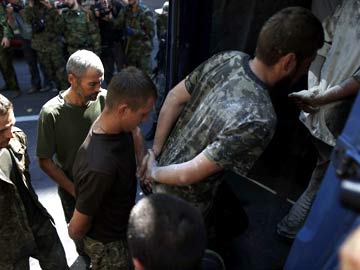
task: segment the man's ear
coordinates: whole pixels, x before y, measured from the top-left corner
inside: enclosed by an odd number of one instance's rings
[[[73,74],[69,74],[67,75],[68,81],[70,84],[70,85],[74,85],[77,81],[75,76]]]
[[[139,260],[135,258],[132,258],[133,263],[135,270],[145,270],[144,266],[143,266]]]
[[[283,72],[287,75],[289,74],[296,68],[297,64],[297,59],[296,54],[291,52],[283,56],[280,61],[281,61],[281,67]]]
[[[123,116],[129,111],[127,110],[130,110],[129,106],[126,104],[118,104],[117,107],[117,112],[118,116],[122,117]]]

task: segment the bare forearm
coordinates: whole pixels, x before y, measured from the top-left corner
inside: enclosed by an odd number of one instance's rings
[[[318,96],[318,103],[319,105],[323,105],[328,104],[332,102],[338,101],[357,94],[359,87],[360,89],[360,84],[358,81],[351,77],[339,85],[337,85],[331,88],[325,93],[321,95]]]
[[[173,126],[187,102],[190,98],[190,94],[186,90],[184,81],[182,81],[172,90],[169,93],[160,112],[157,128],[154,140],[153,149],[156,156],[158,156],[161,151],[164,144]]]
[[[151,153],[148,162],[148,168],[149,178],[153,181],[165,184],[180,186],[190,185],[200,181],[217,172],[222,170],[222,168],[213,162],[206,158],[204,154],[200,154],[193,159],[189,161],[178,164],[173,164],[166,166],[157,166],[153,153]]]
[[[132,131],[132,133],[134,144],[135,153],[136,157],[136,161],[138,166],[140,165],[146,153],[145,144],[143,136],[139,127],[138,127]]]
[[[75,191],[73,182],[69,179],[61,169],[50,159],[43,159],[39,158],[39,164],[42,170],[54,181],[61,187],[64,189],[73,196],[75,197]]]

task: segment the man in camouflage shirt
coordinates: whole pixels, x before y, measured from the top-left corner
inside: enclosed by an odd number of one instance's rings
[[[137,0],[128,0],[128,6],[122,9],[117,17],[114,21],[114,27],[118,29],[122,29],[124,34],[127,38],[124,46],[124,50],[127,60],[127,65],[131,65],[142,69],[150,75],[151,73],[151,54],[153,47],[153,38],[155,34],[155,26],[152,11],[142,4],[140,5]]]
[[[147,164],[146,180],[154,181],[153,191],[157,193],[171,193],[183,198],[199,208],[204,216],[209,230],[212,225],[208,218],[217,189],[222,180],[225,169],[244,176],[264,150],[275,132],[276,117],[268,90],[286,82],[289,86],[297,81],[302,74],[306,73],[317,49],[322,47],[324,36],[321,24],[311,12],[298,6],[282,10],[269,19],[262,28],[256,48],[256,57],[252,59],[244,53],[236,51],[230,51],[217,54],[199,66],[173,89],[169,93],[161,110],[153,147],[149,152]],[[154,158],[158,157],[158,165]]]
[[[68,55],[70,55],[77,51],[77,50],[84,49],[92,51],[100,57],[101,49],[101,42],[100,33],[94,15],[90,10],[86,10],[77,3],[77,0],[65,0],[64,3],[68,5],[69,8],[70,9],[62,12],[58,24],[59,31],[64,35],[65,42],[67,49]]]
[[[0,95],[0,221],[0,249],[2,253],[0,257],[0,269],[29,269],[29,256],[33,257],[39,260],[40,266],[44,269],[61,270],[68,269],[64,250],[53,224],[53,220],[46,210],[40,203],[36,194],[31,184],[29,170],[29,158],[27,152],[27,139],[25,133],[14,126],[15,122],[13,107],[10,101],[2,95]]]
[[[67,78],[65,70],[65,61],[63,53],[63,47],[59,30],[56,24],[60,16],[57,9],[47,0],[29,0],[29,1],[25,8],[25,20],[32,28],[32,37],[31,46],[36,52],[44,72],[46,72],[46,78],[56,83],[56,88],[59,90],[66,89],[68,86]],[[49,84],[45,88],[50,89]]]

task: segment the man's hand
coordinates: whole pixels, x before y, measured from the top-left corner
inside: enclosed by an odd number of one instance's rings
[[[340,249],[339,258],[340,256],[340,270],[356,270],[360,269],[360,227],[358,227],[346,240],[342,245]]]
[[[126,27],[126,31],[125,32],[127,36],[133,36],[135,34],[133,29],[130,27]]]
[[[148,180],[146,177],[147,167],[147,163],[150,155],[148,154],[146,155],[145,155],[142,161],[140,166],[138,166],[137,173],[137,177],[140,183],[139,183],[141,188],[146,195],[152,193],[152,181]]]
[[[1,46],[5,48],[9,47],[10,45],[10,41],[7,37],[3,37],[1,41]]]
[[[148,155],[147,161],[146,178],[147,181],[151,181],[152,182],[156,180],[155,176],[157,168],[157,162],[153,150],[149,149],[148,152],[147,157]]]
[[[300,109],[308,113],[313,113],[317,111],[319,105],[318,100],[318,96],[319,96],[317,91],[303,90],[302,91],[290,93],[288,96]]]

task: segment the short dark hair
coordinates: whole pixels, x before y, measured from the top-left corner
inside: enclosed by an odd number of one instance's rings
[[[320,21],[307,9],[300,7],[288,7],[278,12],[274,15],[265,23],[260,32],[257,42],[256,53],[256,57],[264,63],[269,66],[276,64],[281,57],[289,53],[295,53],[298,62],[302,62],[306,58],[310,57],[315,54],[317,50],[323,46],[324,40],[324,32]]]
[[[148,75],[143,71],[137,68],[133,67],[127,67],[113,77],[108,87],[108,91],[106,101],[106,105],[111,108],[120,103],[124,103],[128,104],[132,111],[136,111],[145,104],[150,97],[154,98],[155,101],[157,97],[156,87]]]
[[[0,94],[0,116],[2,116],[8,113],[9,110],[13,108],[13,105],[4,95]]]
[[[199,211],[194,207],[182,199],[166,194],[153,194],[140,200],[134,207],[131,212],[129,220],[127,236],[130,252],[133,258],[138,259],[140,263],[144,266],[146,270],[157,270],[161,269],[182,270],[199,269],[206,245],[206,235],[204,221]]]

